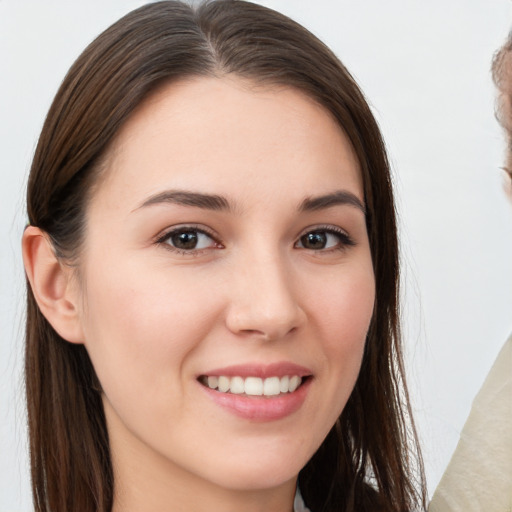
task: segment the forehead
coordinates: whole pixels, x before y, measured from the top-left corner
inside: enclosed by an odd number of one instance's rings
[[[258,86],[236,77],[210,78],[202,77],[165,85],[144,102],[134,113],[118,134],[110,154],[106,179],[107,184],[114,180],[133,183],[138,192],[156,193],[159,187],[189,188],[193,185],[206,190],[223,188],[227,195],[230,189],[244,183],[246,190],[271,181],[276,186],[289,190],[292,183],[295,187],[301,179],[305,187],[321,180],[327,189],[340,185],[340,179],[363,200],[362,180],[356,156],[346,136],[330,112],[300,91],[291,88]]]

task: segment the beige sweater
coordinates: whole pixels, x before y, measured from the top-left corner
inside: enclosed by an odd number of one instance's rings
[[[429,508],[429,512],[512,512],[512,336],[504,345],[479,392],[475,398],[468,418],[461,433],[460,439],[450,462],[435,492]]]

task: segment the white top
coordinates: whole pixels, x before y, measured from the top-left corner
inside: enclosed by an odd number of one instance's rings
[[[297,486],[294,502],[294,512],[310,512],[310,511],[305,505],[300,492],[299,488]]]

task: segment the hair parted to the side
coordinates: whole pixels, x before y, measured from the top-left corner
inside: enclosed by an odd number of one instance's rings
[[[405,385],[399,332],[398,289],[399,276],[396,222],[388,161],[379,129],[363,96],[350,74],[325,45],[301,26],[277,12],[242,0],[209,1],[195,8],[176,1],[164,1],[148,4],[126,15],[92,42],[69,70],[51,106],[36,149],[28,185],[27,202],[29,222],[47,233],[61,261],[79,267],[79,254],[84,235],[88,200],[105,167],[103,161],[115,136],[137,106],[162,84],[192,76],[223,76],[231,73],[260,84],[293,87],[303,92],[330,111],[353,145],[363,174],[368,230],[376,282],[376,303],[359,378],[346,407],[324,443],[299,475],[302,494],[312,511],[405,511],[425,508],[425,489],[422,465]],[[26,336],[26,384],[34,503],[37,512],[111,511],[114,482],[99,383],[84,346],[63,341],[41,314],[29,285]]]

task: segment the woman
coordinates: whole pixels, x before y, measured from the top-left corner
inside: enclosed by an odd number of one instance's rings
[[[22,241],[28,284],[26,377],[34,501],[37,510],[291,510],[302,506],[298,486],[309,510],[409,510],[424,506],[422,471],[413,428],[405,421],[410,412],[404,383],[398,324],[398,254],[393,198],[384,146],[376,122],[352,77],[326,47],[303,28],[278,13],[246,2],[222,0],[193,9],[178,2],[156,2],[130,13],[98,37],[73,64],[50,109],[35,154],[28,187],[29,225]],[[413,474],[415,463],[420,479],[418,488]]]

